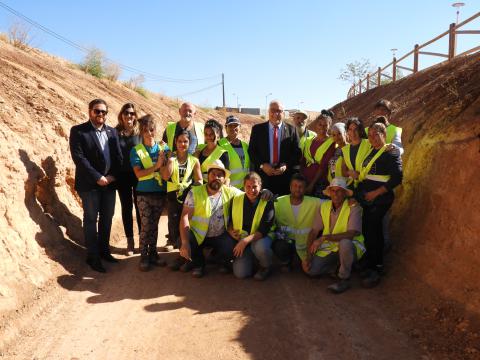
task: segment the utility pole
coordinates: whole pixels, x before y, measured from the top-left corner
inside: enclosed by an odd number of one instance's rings
[[[222,90],[223,102],[223,106],[224,110],[226,108],[225,97],[225,86],[224,77],[224,73],[222,73]]]

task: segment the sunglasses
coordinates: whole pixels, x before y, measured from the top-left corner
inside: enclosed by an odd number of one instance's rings
[[[94,114],[97,115],[107,115],[108,111],[107,110],[93,109]]]
[[[135,112],[124,111],[126,112],[122,113],[126,116],[134,116],[136,115]]]

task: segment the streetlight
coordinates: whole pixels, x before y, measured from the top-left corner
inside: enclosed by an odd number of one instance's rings
[[[237,97],[236,98],[237,110],[239,107],[239,98],[237,94],[233,93],[232,95]]]
[[[466,3],[460,2],[455,2],[457,3],[453,3],[451,6],[457,9],[456,12],[456,24],[458,24],[459,20],[459,16],[460,8],[466,5],[464,4]]]
[[[391,57],[395,58],[396,54],[397,53],[395,52],[399,50],[397,48],[393,48],[389,50],[391,51],[393,56]]]
[[[268,97],[272,95],[271,91],[270,93],[266,94],[265,99],[265,116],[267,116],[267,111]]]

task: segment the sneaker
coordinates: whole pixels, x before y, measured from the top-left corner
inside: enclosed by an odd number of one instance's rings
[[[145,255],[142,255],[140,259],[139,268],[140,271],[145,272],[150,270],[150,264],[149,257]]]
[[[270,272],[270,268],[264,268],[262,267],[255,273],[254,278],[255,280],[259,281],[263,281],[269,276]]]
[[[204,276],[204,268],[202,267],[194,267],[192,271],[192,276],[196,278],[200,278]]]
[[[181,265],[179,269],[180,271],[185,273],[191,271],[194,267],[192,262],[191,261],[187,261],[182,265]]]
[[[340,281],[330,285],[330,286],[327,287],[327,289],[336,294],[339,294],[344,292],[350,288],[351,287],[350,280],[348,279],[341,279]]]
[[[173,271],[178,271],[185,263],[185,259],[184,259],[181,257],[177,257],[173,262],[168,265],[169,269]]]
[[[365,277],[362,281],[362,286],[365,288],[372,288],[378,285],[381,279],[381,278],[380,274],[376,271],[375,270],[371,270],[369,276]]]
[[[166,261],[160,257],[156,251],[149,253],[149,260],[150,264],[156,266],[163,267],[167,265]]]

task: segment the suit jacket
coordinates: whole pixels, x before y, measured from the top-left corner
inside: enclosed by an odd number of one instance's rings
[[[266,175],[260,170],[260,165],[264,163],[270,163],[269,123],[268,121],[253,126],[251,133],[248,151],[255,170],[257,172],[261,175]],[[295,127],[285,122],[280,141],[280,155],[279,162],[287,164],[287,173],[291,173],[294,171],[294,167],[298,166],[301,155],[299,148],[297,131]]]
[[[105,168],[106,162],[97,136],[94,128],[90,121],[72,127],[70,133],[70,150],[72,158],[76,166],[75,173],[75,189],[78,191],[86,191],[103,188],[96,183],[102,176],[112,175],[117,178],[122,165],[122,155],[119,144],[118,134],[116,129],[105,124],[110,154],[110,170],[105,174]],[[107,186],[113,190],[115,187],[115,181]]]

